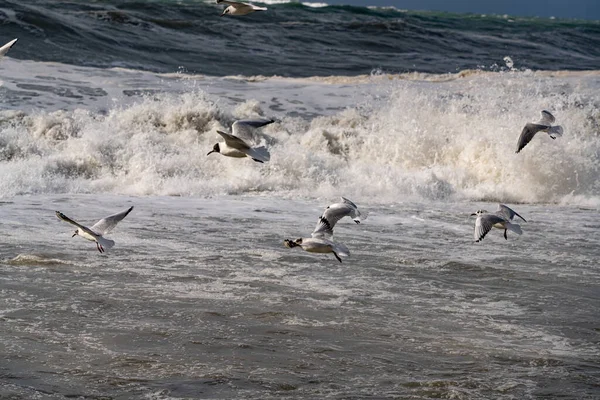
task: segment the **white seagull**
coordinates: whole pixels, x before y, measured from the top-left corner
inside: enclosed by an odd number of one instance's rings
[[[300,247],[307,252],[318,253],[332,253],[341,264],[342,261],[340,256],[350,256],[349,250],[345,245],[332,241],[333,229],[336,223],[345,216],[349,216],[358,224],[361,220],[361,214],[356,205],[351,201],[343,197],[342,202],[333,204],[327,207],[320,217],[314,230],[311,235],[311,238],[301,238],[294,240],[288,239],[284,240],[284,244],[289,248]]]
[[[104,218],[99,221],[90,228],[84,226],[64,215],[64,214],[56,210],[56,216],[60,219],[76,226],[78,228],[72,236],[73,237],[78,235],[88,240],[96,242],[98,251],[102,253],[106,250],[103,248],[112,248],[115,244],[114,240],[106,239],[103,236],[113,230],[118,223],[130,213],[134,207],[132,205],[129,209],[113,215]]]
[[[519,153],[533,138],[538,131],[546,132],[553,139],[563,135],[563,129],[560,125],[552,126],[555,121],[555,117],[548,111],[544,110],[542,112],[542,119],[537,123],[527,123],[523,129],[518,141],[516,153]]]
[[[217,0],[216,2],[217,4],[224,3],[228,5],[228,7],[226,7],[221,15],[221,17],[225,15],[233,15],[240,16],[249,14],[256,11],[265,11],[268,9],[265,7],[259,7],[252,4],[247,3],[224,0]]]
[[[475,222],[474,237],[475,241],[480,242],[493,227],[504,230],[504,237],[507,241],[507,230],[510,230],[520,235],[523,234],[520,225],[511,222],[515,216],[520,217],[524,222],[528,222],[525,219],[513,210],[505,205],[499,204],[498,210],[495,213],[491,214],[484,210],[479,210],[475,213],[471,214],[471,216],[478,216]]]
[[[258,162],[263,163],[270,160],[270,155],[266,147],[262,146],[258,147],[252,147],[240,137],[238,135],[251,139],[255,138],[252,134],[252,129],[264,126],[274,122],[274,120],[261,120],[236,120],[232,126],[232,134],[227,133],[217,130],[217,133],[225,139],[225,143],[218,143],[214,145],[212,150],[206,154],[209,155],[214,152],[219,153],[225,156],[238,158],[249,157]]]
[[[13,40],[4,45],[5,46],[0,47],[0,58],[1,58],[6,55],[6,54],[12,46],[16,43],[18,39],[13,39]]]

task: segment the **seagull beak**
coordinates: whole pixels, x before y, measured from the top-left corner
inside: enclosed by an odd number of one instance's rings
[[[212,150],[206,154],[208,155],[207,156],[216,151]]]
[[[478,214],[475,213],[473,213],[469,215],[473,216],[476,216]]]
[[[76,236],[77,236],[77,232],[73,234],[72,237],[72,238]]]

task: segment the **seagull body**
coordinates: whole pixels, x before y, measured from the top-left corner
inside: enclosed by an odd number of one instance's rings
[[[232,126],[232,134],[227,133],[220,131],[216,132],[225,139],[225,143],[218,143],[214,145],[212,150],[206,155],[209,155],[214,152],[219,153],[225,156],[237,158],[249,157],[258,162],[263,163],[270,160],[270,155],[266,147],[262,146],[258,147],[252,147],[236,134],[251,138],[253,137],[251,132],[252,128],[258,128],[274,122],[273,120],[238,120]]]
[[[471,214],[473,216],[477,216],[475,223],[474,237],[476,242],[481,241],[493,227],[504,230],[504,237],[507,241],[507,230],[510,230],[520,235],[523,234],[520,225],[511,222],[516,215],[525,222],[528,222],[526,220],[513,210],[503,204],[499,204],[498,210],[494,213],[489,213],[484,210],[479,210],[475,213]]]
[[[80,224],[58,211],[55,212],[58,218],[71,224],[76,226],[78,228],[72,236],[73,237],[78,235],[90,241],[96,242],[97,248],[100,253],[105,252],[105,248],[112,248],[115,244],[115,242],[109,239],[104,238],[103,236],[111,231],[115,228],[117,224],[131,212],[133,208],[133,206],[126,210],[121,212],[104,218],[99,221],[90,228]]]
[[[0,47],[0,58],[1,58],[6,55],[6,54],[12,46],[16,43],[18,39],[13,39],[13,40],[4,45],[5,46]]]
[[[240,16],[249,14],[256,11],[265,11],[268,9],[264,7],[259,7],[252,4],[247,3],[230,1],[226,0],[216,0],[217,4],[223,3],[229,5],[224,10],[221,16],[227,15],[231,15]]]
[[[350,252],[346,246],[340,243],[336,243],[330,240],[320,237],[313,237],[311,238],[300,238],[295,240],[287,239],[284,242],[286,246],[290,248],[299,247],[308,252],[315,253],[332,253],[341,264],[342,261],[340,256],[349,256]]]
[[[345,245],[332,241],[333,229],[336,223],[345,216],[350,216],[358,224],[361,219],[361,214],[356,205],[351,201],[343,197],[342,202],[333,204],[327,207],[320,217],[314,230],[311,235],[311,238],[300,238],[295,240],[287,239],[283,242],[288,248],[300,247],[307,252],[318,253],[332,253],[341,264],[342,261],[340,256],[349,256],[350,252]]]
[[[542,119],[537,123],[527,123],[523,129],[518,141],[516,153],[519,153],[533,138],[538,131],[546,132],[553,139],[563,135],[563,129],[560,125],[552,126],[555,121],[555,117],[548,111],[545,110],[541,112],[542,114]]]

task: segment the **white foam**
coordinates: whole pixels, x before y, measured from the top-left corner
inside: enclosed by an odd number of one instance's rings
[[[483,200],[511,202],[554,202],[598,208],[600,201],[597,165],[600,139],[595,133],[600,124],[597,74],[508,72],[463,74],[450,80],[391,79],[378,77],[341,82],[275,78],[254,82],[213,79],[176,79],[163,81],[161,76],[130,71],[116,71],[111,83],[116,87],[135,85],[131,74],[166,92],[140,97],[116,98],[105,111],[73,103],[66,110],[48,111],[7,110],[0,112],[0,197],[31,193],[107,193],[111,194],[204,196],[267,192],[281,195],[330,198],[342,193],[352,198],[384,203],[401,198],[437,200]],[[219,139],[216,129],[227,129],[234,119],[259,116],[274,117],[279,120],[262,131],[273,138],[270,163],[263,164],[206,154]],[[537,137],[519,154],[513,153],[523,124],[537,118],[541,109],[551,109],[566,134],[554,141],[543,135]],[[77,79],[91,79],[99,71],[77,68]],[[19,68],[19,61],[8,65]]]

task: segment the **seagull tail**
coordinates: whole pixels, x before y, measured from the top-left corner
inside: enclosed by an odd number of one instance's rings
[[[103,248],[108,249],[114,247],[115,243],[113,240],[107,239],[104,238],[100,236],[101,237],[97,237],[98,242]]]
[[[561,137],[563,134],[563,130],[562,126],[556,125],[558,126],[553,126],[548,129],[548,133],[552,139],[556,139],[556,137]]]
[[[511,231],[520,235],[522,234],[522,231],[520,225],[518,224],[507,222],[506,221],[505,226],[506,229]]]
[[[259,146],[261,147],[257,147],[250,149],[250,150],[247,154],[252,158],[259,161],[260,162],[266,162],[270,160],[270,154],[267,148],[263,146]]]
[[[346,257],[350,255],[350,251],[349,250],[344,244],[338,243],[334,243],[332,247],[335,252],[340,256]]]

